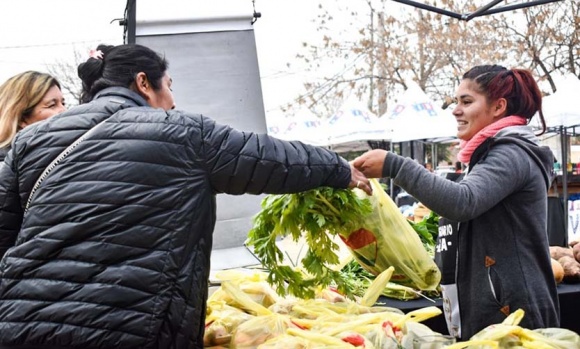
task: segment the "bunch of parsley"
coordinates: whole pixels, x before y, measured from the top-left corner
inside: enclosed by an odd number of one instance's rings
[[[427,251],[431,256],[434,256],[435,250],[436,242],[438,235],[439,221],[440,217],[436,213],[431,211],[428,215],[418,222],[409,222],[419,236],[423,245]]]
[[[269,271],[268,282],[273,285],[280,295],[291,294],[300,298],[313,298],[317,287],[335,286],[340,293],[353,297],[349,282],[344,274],[332,267],[339,264],[339,258],[337,254],[339,247],[333,240],[336,235],[347,236],[362,226],[366,216],[372,212],[371,202],[365,198],[359,198],[353,190],[322,187],[317,189],[294,194],[270,195],[263,199],[260,212],[254,217],[253,226],[248,235],[246,245],[252,247],[255,254],[260,260],[264,268]],[[301,237],[305,239],[308,249],[301,263],[301,269],[282,264],[284,256],[276,244],[277,239],[290,235],[295,242]]]

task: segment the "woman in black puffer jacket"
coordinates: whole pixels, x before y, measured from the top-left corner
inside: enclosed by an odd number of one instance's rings
[[[321,186],[343,188],[359,186],[370,192],[368,180],[334,152],[296,142],[286,142],[264,135],[237,131],[203,116],[175,110],[166,61],[150,49],[137,45],[101,46],[78,68],[83,84],[82,104],[44,122],[26,128],[16,137],[13,150],[0,168],[0,270],[0,344],[12,348],[202,348],[212,235],[216,217],[215,197],[217,193],[243,194],[299,192]]]

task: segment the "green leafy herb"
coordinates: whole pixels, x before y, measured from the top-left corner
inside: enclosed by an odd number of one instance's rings
[[[431,212],[420,221],[418,222],[409,222],[419,236],[426,250],[433,256],[434,254],[436,242],[438,236],[439,220],[440,217],[434,212]]]
[[[376,276],[366,270],[354,259],[353,259],[340,270],[348,284],[348,288],[353,291],[351,293],[362,298]],[[422,295],[428,298],[436,298],[440,296],[440,290],[428,291],[419,291],[399,284],[394,281],[390,281],[380,295],[390,298],[401,300],[410,300],[419,298]]]
[[[264,267],[269,271],[268,282],[275,287],[278,293],[282,295],[289,293],[301,298],[310,298],[314,296],[316,287],[336,286],[338,291],[348,296],[353,296],[348,282],[340,271],[334,269],[330,266],[339,264],[338,252],[339,247],[332,239],[337,235],[348,236],[351,232],[361,227],[366,216],[373,211],[369,200],[359,198],[353,190],[323,187],[300,193],[266,196],[262,202],[262,209],[254,218],[253,227],[249,232],[246,245],[251,246]],[[282,264],[284,256],[276,244],[277,238],[291,235],[294,242],[303,236],[309,248],[301,262],[303,270]]]

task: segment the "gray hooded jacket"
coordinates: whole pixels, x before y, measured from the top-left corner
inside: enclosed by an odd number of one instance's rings
[[[501,322],[507,315],[520,308],[526,312],[521,325],[528,328],[559,327],[559,308],[556,287],[551,267],[546,229],[547,215],[547,189],[550,185],[553,155],[549,148],[540,146],[529,126],[506,127],[479,146],[472,157],[469,172],[462,181],[456,183],[430,173],[413,160],[388,152],[383,171],[384,176],[393,178],[394,182],[442,217],[459,222],[459,232],[457,237],[455,278],[461,323],[461,338],[466,339],[489,325]]]

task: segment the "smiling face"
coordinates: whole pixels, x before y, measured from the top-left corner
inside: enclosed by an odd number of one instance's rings
[[[59,86],[53,85],[43,97],[41,101],[35,105],[30,113],[24,117],[20,123],[20,127],[24,128],[25,127],[39,121],[44,120],[66,110],[64,98]]]
[[[456,98],[457,104],[453,111],[453,114],[457,120],[458,128],[457,137],[462,140],[467,141],[471,139],[479,131],[504,116],[505,108],[505,100],[501,99],[498,101],[489,102],[484,94],[478,91],[476,83],[469,79],[463,79],[458,88],[456,94]]]

